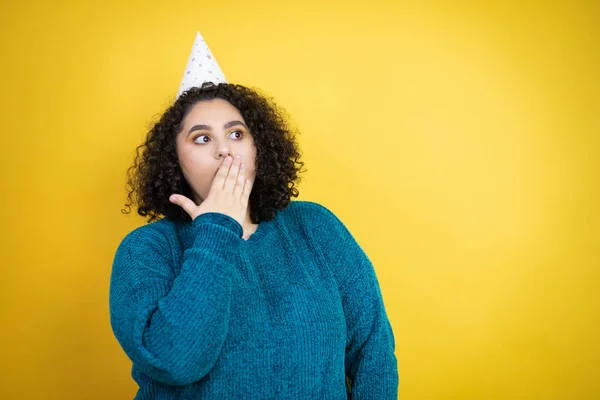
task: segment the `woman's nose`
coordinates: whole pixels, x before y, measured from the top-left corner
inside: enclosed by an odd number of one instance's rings
[[[233,159],[233,154],[231,150],[228,148],[223,147],[218,150],[217,156],[219,159],[223,159],[227,157],[227,156],[231,156]]]

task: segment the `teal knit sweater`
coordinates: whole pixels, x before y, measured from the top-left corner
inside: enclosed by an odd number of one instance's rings
[[[112,268],[109,297],[111,326],[118,341],[133,364],[132,375],[139,386],[136,399],[372,399],[397,399],[399,381],[393,331],[387,316],[378,282],[372,263],[341,221],[327,208],[314,202],[293,201],[272,220],[261,222],[248,240],[242,239],[243,227],[233,218],[221,213],[205,213],[190,222],[176,222],[165,218],[135,229],[125,236],[118,247]]]

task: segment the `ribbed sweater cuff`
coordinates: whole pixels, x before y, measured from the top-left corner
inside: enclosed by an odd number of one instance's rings
[[[216,212],[210,212],[199,215],[191,222],[196,235],[196,240],[195,244],[213,250],[227,246],[234,246],[239,243],[243,235],[243,227],[233,218],[225,214]]]

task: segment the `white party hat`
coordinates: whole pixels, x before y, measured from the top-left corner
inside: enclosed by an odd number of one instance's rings
[[[199,87],[206,82],[212,82],[216,84],[223,82],[227,83],[224,75],[217,63],[206,43],[198,31],[197,33],[180,86],[178,91],[177,98],[185,91],[192,87]]]

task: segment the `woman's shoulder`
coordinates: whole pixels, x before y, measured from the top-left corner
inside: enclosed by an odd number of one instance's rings
[[[298,218],[293,222],[298,222],[302,229],[308,233],[312,241],[318,245],[324,253],[333,259],[340,259],[353,255],[364,256],[362,249],[344,222],[328,207],[322,204],[311,201],[293,201],[290,210],[290,214],[295,214]]]
[[[329,231],[332,229],[341,228],[345,230],[345,226],[335,213],[327,206],[321,203],[310,201],[304,201],[297,200],[291,201],[288,206],[290,215],[293,215],[302,223],[320,231]]]
[[[176,222],[173,221],[166,218],[164,218],[151,222],[137,227],[125,234],[119,245],[120,250],[127,248],[128,251],[141,252],[154,248],[159,250],[164,248],[171,241],[170,238],[176,236]]]
[[[297,213],[302,213],[303,216],[312,217],[316,217],[329,216],[334,215],[332,211],[326,206],[320,203],[314,201],[302,200],[293,200],[288,204],[288,209]]]

